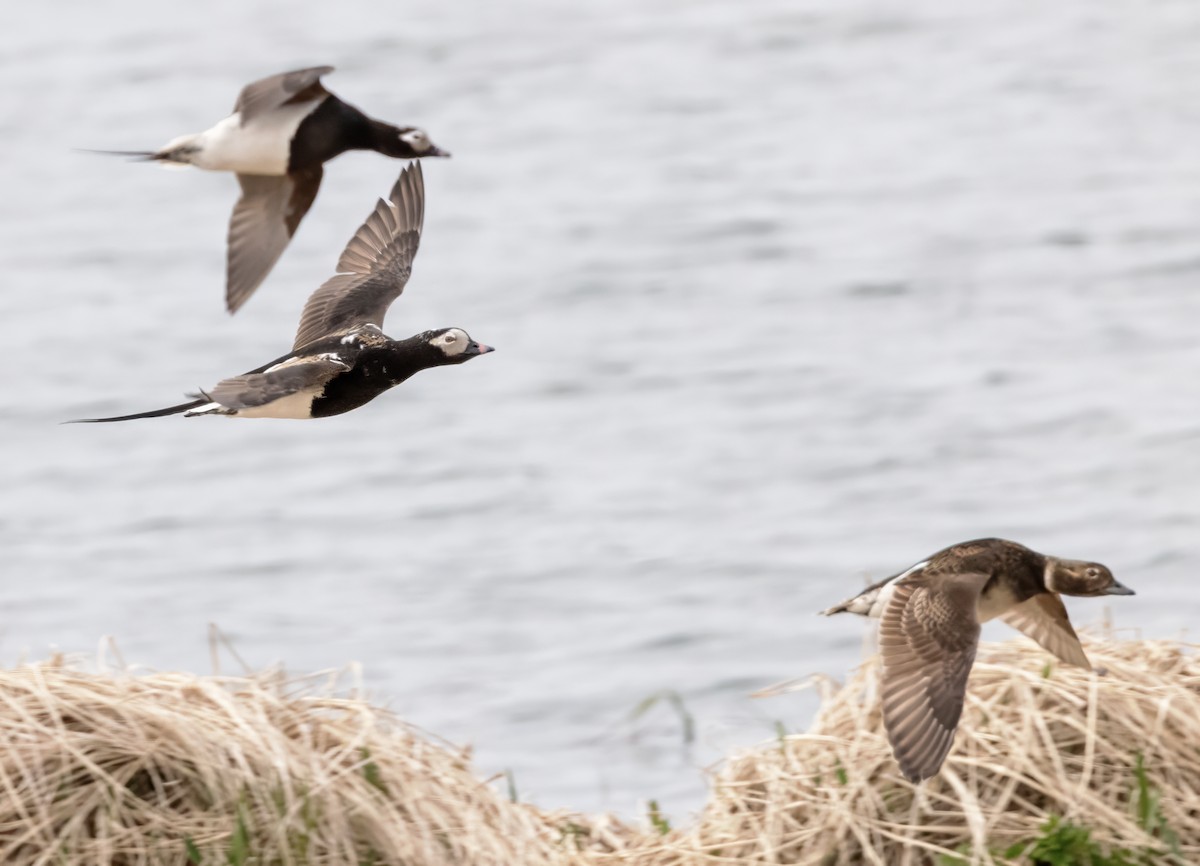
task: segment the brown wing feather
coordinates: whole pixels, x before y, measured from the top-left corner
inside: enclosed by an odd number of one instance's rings
[[[950,748],[961,713],[967,679],[974,659],[980,630],[976,609],[987,575],[970,573],[959,575],[943,575],[932,581],[919,575],[899,581],[880,619],[880,643],[883,660],[882,705],[884,722],[895,756],[906,778],[915,783],[936,774]]]
[[[402,171],[387,200],[380,200],[375,209],[347,244],[337,264],[338,274],[328,280],[311,295],[304,307],[293,348],[302,347],[324,336],[368,323],[382,326],[388,308],[403,291],[411,272],[412,263],[418,250],[423,222],[424,202],[423,174],[419,163],[414,162]]]
[[[233,110],[241,113],[240,124],[244,125],[252,119],[299,97],[306,99],[329,93],[320,85],[319,78],[335,70],[333,66],[319,66],[272,75],[246,85],[239,94]]]
[[[1071,624],[1063,602],[1058,594],[1046,592],[1034,596],[1019,604],[1000,617],[1003,621],[1025,634],[1065,663],[1089,669],[1091,665]]]
[[[310,208],[319,188],[323,173],[320,165],[284,176],[238,175],[242,193],[233,210],[228,230],[226,303],[230,313],[236,312],[265,279],[289,243],[303,217]]]
[[[231,409],[241,409],[265,405],[283,397],[302,391],[318,388],[339,373],[349,369],[348,364],[329,358],[304,357],[292,359],[262,373],[250,373],[223,380],[207,393],[212,400]]]

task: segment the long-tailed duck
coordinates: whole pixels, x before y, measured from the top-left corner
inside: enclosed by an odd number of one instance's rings
[[[916,783],[937,773],[951,747],[962,709],[968,676],[975,657],[982,622],[998,617],[1021,631],[1064,662],[1083,667],[1090,666],[1060,596],[1134,595],[1103,564],[1046,556],[1012,541],[990,538],[953,545],[899,573],[874,584],[856,596],[821,613],[825,615],[848,612],[880,619],[881,685],[883,720],[896,758],[905,777]]]
[[[387,201],[381,200],[345,248],[338,263],[337,272],[310,296],[304,308],[292,352],[240,376],[229,378],[180,405],[118,417],[79,419],[86,422],[111,422],[178,414],[302,419],[331,416],[353,410],[426,368],[460,363],[494,350],[471,339],[461,328],[430,330],[400,341],[389,338],[379,329],[388,308],[404,290],[418,246],[423,219],[424,184],[420,164],[414,163],[402,171]]]
[[[374,119],[328,92],[319,79],[334,70],[330,65],[279,73],[245,85],[235,104],[233,113],[204,132],[177,137],[156,151],[108,151],[160,163],[190,165],[207,170],[236,172],[242,191],[233,211],[228,230],[226,305],[234,313],[262,283],[282,253],[317,195],[325,162],[349,150],[373,150],[390,157],[410,159],[450,155],[434,145],[422,128],[399,127]]]

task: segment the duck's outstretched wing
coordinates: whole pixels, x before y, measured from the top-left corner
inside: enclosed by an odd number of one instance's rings
[[[319,166],[281,176],[270,176],[237,174],[242,193],[232,212],[228,230],[226,303],[229,313],[235,313],[262,283],[288,245],[300,222],[313,203],[321,183],[323,168]]]
[[[335,70],[333,66],[320,66],[281,73],[266,77],[246,85],[239,94],[233,112],[241,114],[240,123],[244,125],[255,117],[268,112],[289,102],[304,102],[328,93],[320,83],[320,77]]]
[[[1090,663],[1076,633],[1071,624],[1061,597],[1055,593],[1047,592],[1036,595],[1017,605],[1001,616],[1002,620],[1034,640],[1045,649],[1066,663],[1087,669],[1091,667]]]
[[[327,335],[370,323],[381,327],[388,308],[402,292],[409,278],[413,261],[418,249],[424,216],[424,191],[422,169],[415,161],[402,171],[387,200],[380,200],[374,210],[348,243],[339,260],[336,273],[310,296],[304,307],[293,348],[305,346]]]
[[[980,629],[976,608],[988,575],[976,573],[940,576],[934,581],[920,575],[898,581],[880,620],[880,646],[883,662],[881,697],[884,724],[896,758],[905,777],[916,783],[936,774],[951,747],[963,705],[967,679],[975,657]]]

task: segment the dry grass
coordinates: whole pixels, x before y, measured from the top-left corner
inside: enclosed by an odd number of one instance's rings
[[[410,866],[561,863],[576,841],[604,836],[603,829],[510,802],[470,772],[466,754],[419,734],[382,711],[352,697],[339,697],[334,680],[291,681],[278,674],[226,678],[156,673],[138,676],[85,673],[58,660],[0,672],[0,862],[7,864],[243,864],[404,864]]]
[[[997,851],[1038,839],[1050,815],[1087,827],[1101,847],[1160,852],[1131,863],[1200,863],[1200,665],[1193,647],[1164,642],[1092,642],[1087,650],[1104,675],[1059,666],[1027,640],[981,647],[956,745],[941,774],[917,789],[901,778],[883,734],[875,691],[878,663],[870,660],[844,687],[820,680],[824,705],[811,730],[728,760],[715,777],[709,803],[693,825],[669,832],[634,831],[608,816],[549,813],[511,802],[471,772],[466,753],[434,740],[341,689],[334,678],[295,680],[276,674],[231,677],[166,674],[88,673],[57,660],[0,672],[0,862],[7,864],[277,864],[283,866],[318,864],[653,866],[708,864],[925,864],[966,851],[965,863],[1003,862]]]
[[[886,742],[876,695],[879,659],[869,660],[843,688],[821,680],[822,708],[809,733],[787,737],[772,746],[731,758],[716,775],[708,804],[695,824],[600,861],[656,866],[751,863],[794,864],[928,864],[959,853],[965,863],[1009,863],[1001,852],[1045,835],[1040,829],[1052,815],[1091,830],[1091,839],[1108,853],[1115,847],[1137,852],[1136,863],[1200,863],[1200,662],[1193,647],[1170,642],[1100,640],[1086,645],[1092,661],[1104,674],[1059,666],[1032,642],[1020,639],[980,648],[955,746],[941,773],[918,790],[901,777]],[[1010,862],[1029,862],[1029,844]],[[1161,823],[1167,832],[1147,833]]]

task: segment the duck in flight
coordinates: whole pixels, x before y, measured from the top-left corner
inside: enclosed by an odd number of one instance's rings
[[[396,158],[446,157],[450,154],[436,147],[422,128],[396,126],[371,118],[325,89],[319,80],[334,67],[320,66],[272,75],[246,85],[238,96],[233,113],[204,132],[178,137],[156,151],[108,151],[166,164],[191,165],[207,170],[236,172],[242,193],[233,210],[228,231],[226,305],[230,313],[236,312],[268,275],[317,196],[325,162],[349,150],[372,150]]]
[[[982,623],[998,616],[1068,664],[1089,668],[1088,661],[1060,596],[1134,595],[1104,565],[1043,555],[1012,541],[990,538],[953,545],[899,573],[878,582],[847,601],[821,612],[826,615],[848,612],[880,619],[881,697],[884,724],[896,758],[905,777],[914,783],[936,775],[950,749],[963,707],[968,675],[974,660]]]
[[[418,162],[404,169],[386,201],[381,200],[341,253],[336,273],[314,292],[305,304],[292,351],[243,375],[225,379],[188,402],[171,407],[115,417],[78,420],[91,423],[121,421],[178,414],[301,419],[338,415],[359,407],[422,370],[433,367],[460,364],[494,349],[476,342],[461,328],[444,328],[424,332],[400,341],[387,337],[380,329],[389,306],[404,290],[420,240],[424,206],[423,175]]]

